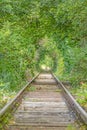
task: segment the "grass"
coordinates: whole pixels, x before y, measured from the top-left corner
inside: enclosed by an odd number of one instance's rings
[[[63,90],[60,89],[56,89],[55,92],[61,92]]]
[[[31,91],[36,91],[36,90],[35,86],[31,86],[26,90]]]
[[[0,109],[2,109],[5,105],[5,104],[11,100],[16,94],[15,92],[12,92],[8,90],[1,90],[0,93]]]
[[[73,88],[70,90],[72,94],[80,105],[87,111],[87,83],[82,83],[81,85],[75,88]]]
[[[68,127],[64,130],[77,130],[74,126],[70,125],[68,125]]]

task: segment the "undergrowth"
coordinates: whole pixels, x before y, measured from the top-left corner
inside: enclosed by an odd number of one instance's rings
[[[81,82],[80,85],[71,89],[71,92],[76,99],[79,104],[87,111],[87,83],[85,83]]]

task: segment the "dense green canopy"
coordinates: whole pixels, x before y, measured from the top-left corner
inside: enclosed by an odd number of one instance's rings
[[[27,78],[26,73],[34,75],[37,71],[39,71],[42,65],[49,66],[52,70],[58,76],[62,79],[68,80],[75,84],[79,84],[81,81],[85,81],[87,78],[87,0],[0,0],[0,83],[0,89],[6,88],[11,91],[15,90],[19,90],[23,83]],[[20,84],[21,81],[21,86]]]

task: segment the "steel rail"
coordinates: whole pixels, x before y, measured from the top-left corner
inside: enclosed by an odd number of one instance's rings
[[[84,124],[85,123],[87,126],[87,113],[79,104],[70,93],[65,87],[59,79],[52,73],[52,74],[56,81],[60,86],[60,87],[63,91],[65,95],[66,100],[67,100],[71,107],[76,113],[77,116],[80,117]]]
[[[20,90],[18,94],[17,94],[15,98],[14,98],[1,109],[0,114],[0,118],[5,115],[5,114],[8,110],[8,109],[12,107],[12,105],[16,104],[18,100],[18,97],[19,99],[20,95],[24,95],[23,94],[29,85],[37,78],[40,73],[38,74],[29,82],[23,87],[24,88]],[[22,98],[22,97],[21,96],[21,98]]]

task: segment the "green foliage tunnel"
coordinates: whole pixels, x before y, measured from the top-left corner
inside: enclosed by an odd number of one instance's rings
[[[79,82],[87,82],[87,0],[0,0],[0,89],[1,91],[0,98],[4,97],[5,103],[8,99],[5,97],[9,97],[9,93],[14,96],[16,92],[20,90],[23,85],[28,80],[38,72],[43,65],[50,67],[54,73],[58,76],[63,80],[67,80],[71,82],[73,86],[81,84]],[[4,90],[5,95],[2,94]]]

